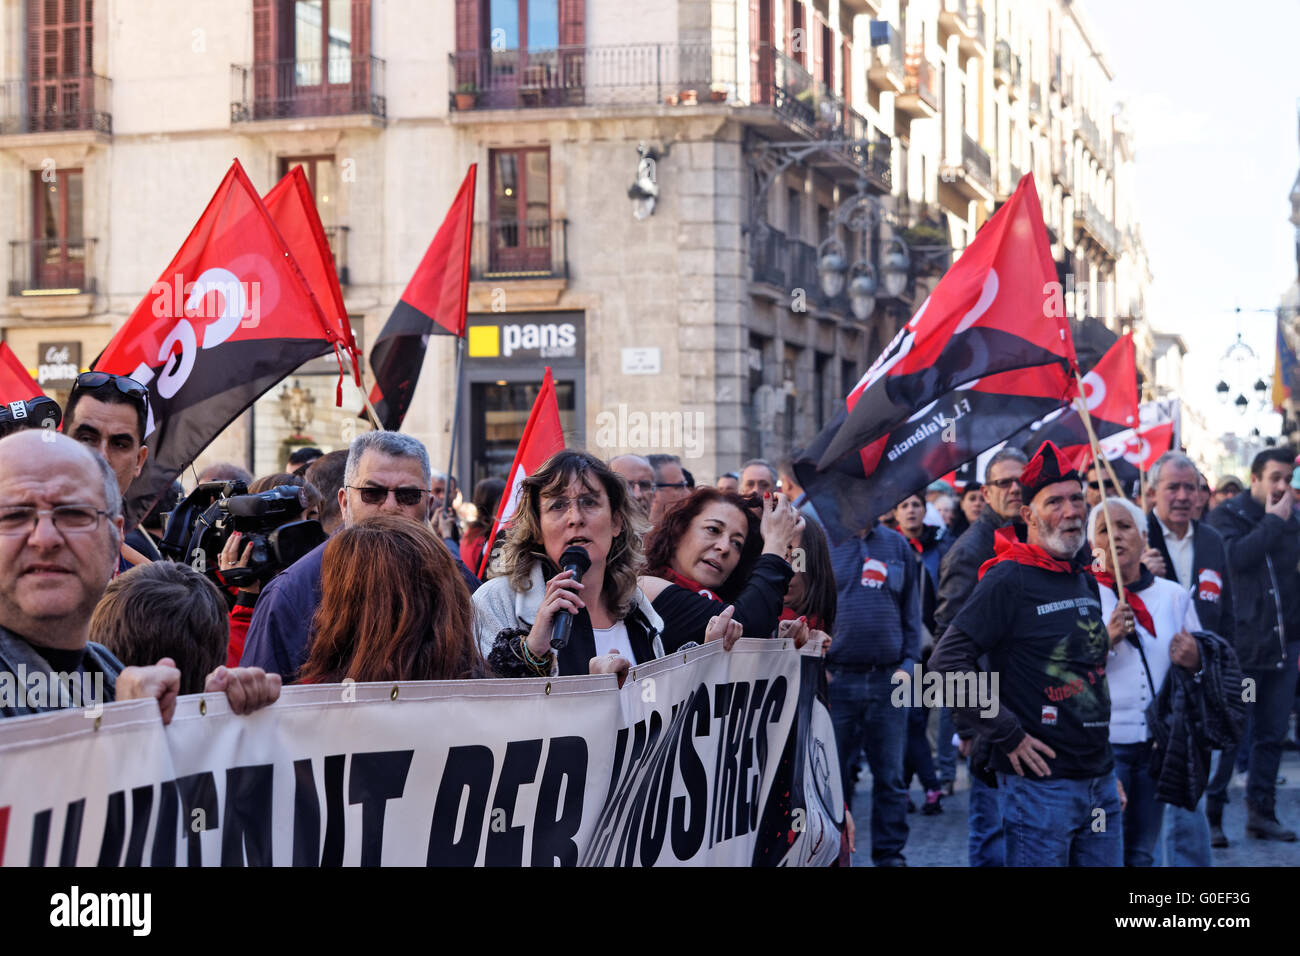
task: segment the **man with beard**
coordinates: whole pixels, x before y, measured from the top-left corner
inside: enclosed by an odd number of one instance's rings
[[[1119,866],[1122,862],[1120,799],[1109,742],[1110,703],[1105,670],[1110,645],[1096,583],[1076,561],[1084,538],[1085,498],[1080,476],[1051,442],[1044,442],[1021,474],[1026,541],[1021,542],[1009,528],[998,532],[994,557],[981,568],[980,582],[937,646],[929,666],[969,685],[969,675],[988,682],[987,707],[967,706],[958,712],[991,742],[1005,825],[1005,861],[1008,866]],[[980,676],[979,657],[988,654],[988,674]]]

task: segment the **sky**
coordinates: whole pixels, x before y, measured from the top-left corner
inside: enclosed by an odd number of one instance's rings
[[[1126,104],[1136,148],[1137,214],[1154,278],[1147,299],[1147,318],[1154,330],[1180,333],[1189,349],[1184,362],[1185,399],[1205,413],[1212,435],[1227,431],[1243,434],[1258,426],[1265,435],[1279,433],[1280,417],[1270,412],[1245,418],[1218,404],[1213,388],[1231,366],[1221,358],[1240,333],[1260,359],[1235,373],[1252,384],[1259,374],[1271,383],[1274,355],[1275,317],[1272,310],[1297,274],[1289,195],[1300,167],[1297,105],[1300,100],[1300,0],[1241,0],[1229,5],[1198,0],[1078,0],[1112,71],[1117,97]]]

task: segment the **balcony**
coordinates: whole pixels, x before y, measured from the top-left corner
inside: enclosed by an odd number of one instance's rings
[[[1021,81],[1022,64],[1019,56],[1013,55],[1009,43],[1004,39],[999,39],[995,45],[993,78],[996,85],[1007,87],[1012,100],[1022,96]]]
[[[871,61],[868,70],[868,81],[877,88],[890,93],[902,93],[905,88],[905,55],[902,35],[887,21],[872,21],[870,28],[872,47]]]
[[[1061,186],[1063,193],[1067,195],[1073,192],[1072,159],[1071,151],[1063,145],[1058,148],[1053,157],[1052,173],[1054,181]]]
[[[789,237],[782,231],[769,227],[753,235],[751,243],[751,261],[753,282],[773,286],[778,292],[772,297],[775,301],[789,295],[791,289],[802,288],[814,299],[822,298],[817,271],[817,249],[812,245]]]
[[[93,296],[97,290],[92,268],[95,238],[71,240],[51,239],[10,241],[10,274],[8,295],[25,299],[40,299],[48,297]],[[88,301],[85,310],[74,307],[69,315],[88,314]],[[25,315],[27,310],[20,307],[20,311]]]
[[[988,47],[987,36],[986,16],[983,8],[976,3],[971,10],[968,17],[968,24],[970,28],[970,37],[963,36],[959,43],[959,48],[963,54],[983,58],[987,56]]]
[[[905,65],[905,85],[904,92],[897,96],[895,105],[898,110],[914,119],[921,118],[932,118],[938,114],[938,98],[936,90],[935,69],[925,58],[922,43],[917,43],[908,46]]]
[[[93,74],[48,77],[35,84],[23,78],[4,81],[0,86],[0,135],[10,135],[83,132],[108,136],[112,135],[112,117],[110,109],[111,82],[108,78]]]
[[[1029,87],[1029,99],[1028,106],[1029,118],[1031,125],[1042,128],[1046,117],[1045,103],[1042,92],[1042,86],[1040,82],[1030,82]]]
[[[993,193],[992,162],[989,153],[984,149],[968,133],[962,132],[962,162],[960,167],[941,167],[940,180],[951,183],[966,199],[990,201],[994,198]]]
[[[299,119],[317,117],[361,116],[382,120],[386,117],[385,61],[376,57],[335,57],[327,60],[309,59],[271,61],[250,65],[232,65],[231,124],[268,120]]]
[[[458,52],[449,55],[453,112],[550,107],[645,105],[693,105],[709,102],[735,101],[737,93],[736,49],[701,43],[677,44],[634,44],[588,47],[573,46],[550,49]],[[777,80],[771,56],[760,57],[753,93],[755,100]]]
[[[1122,249],[1119,233],[1117,229],[1097,206],[1090,197],[1084,197],[1081,201],[1076,199],[1074,215],[1076,229],[1078,237],[1091,239],[1101,250],[1112,259],[1117,259]]]
[[[967,0],[940,0],[940,8],[938,22],[939,36],[941,44],[949,35],[956,34],[962,40],[969,42],[974,39],[974,32],[970,23]]]
[[[350,283],[350,279],[348,266],[347,245],[349,226],[329,226],[324,229],[341,287],[347,287]]]
[[[470,270],[471,281],[556,279],[568,280],[568,268],[566,250],[567,220],[521,220],[514,219],[475,222],[473,229]]]

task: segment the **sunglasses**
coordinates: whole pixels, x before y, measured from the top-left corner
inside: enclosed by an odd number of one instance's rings
[[[1014,478],[1006,478],[998,480],[990,480],[985,482],[985,487],[991,486],[1002,490],[1006,490],[1018,483],[1018,479]]]
[[[391,488],[375,485],[366,486],[344,486],[350,489],[358,491],[363,502],[369,505],[380,505],[387,501],[390,491],[400,506],[409,507],[414,506],[420,503],[424,495],[432,493],[428,490],[412,487]]]
[[[74,390],[94,390],[111,383],[115,385],[119,392],[142,403],[147,402],[149,394],[147,387],[129,377],[105,372],[90,371],[81,373],[76,378]]]

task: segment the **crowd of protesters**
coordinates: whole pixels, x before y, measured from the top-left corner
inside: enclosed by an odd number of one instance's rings
[[[291,521],[319,522],[323,543],[266,579],[248,580],[257,541],[237,531],[228,535],[214,568],[164,560],[158,544],[185,491],[179,483],[127,534],[122,493],[146,464],[146,389],[128,378],[93,372],[80,375],[67,403],[63,435],[24,430],[0,440],[0,548],[9,573],[0,582],[0,668],[98,675],[108,700],[154,697],[167,722],[179,693],[224,692],[239,715],[272,704],[285,683],[516,678],[628,673],[629,668],[688,646],[747,637],[817,639],[827,647],[828,703],[847,799],[864,771],[870,774],[868,845],[875,865],[906,866],[912,777],[922,781],[922,815],[938,814],[966,768],[970,865],[1211,865],[1213,847],[1227,846],[1222,814],[1235,766],[1246,770],[1247,834],[1260,839],[1296,840],[1274,812],[1277,774],[1296,694],[1300,633],[1300,479],[1293,449],[1272,448],[1256,456],[1247,485],[1230,476],[1211,485],[1182,452],[1163,454],[1138,488],[1126,488],[1103,467],[1083,471],[1048,442],[1031,458],[1011,447],[992,455],[982,482],[917,488],[863,533],[832,543],[789,461],[749,460],[704,486],[670,453],[602,459],[578,450],[561,451],[520,483],[509,527],[494,527],[506,482],[480,480],[469,504],[416,439],[398,432],[365,432],[341,450],[299,449],[280,472],[256,478],[235,464],[212,465],[195,478],[234,489],[297,495]],[[996,699],[899,706],[897,691],[926,672],[993,678]],[[0,717],[22,716],[45,708],[21,703],[0,707]],[[552,641],[562,620],[569,638]]]

